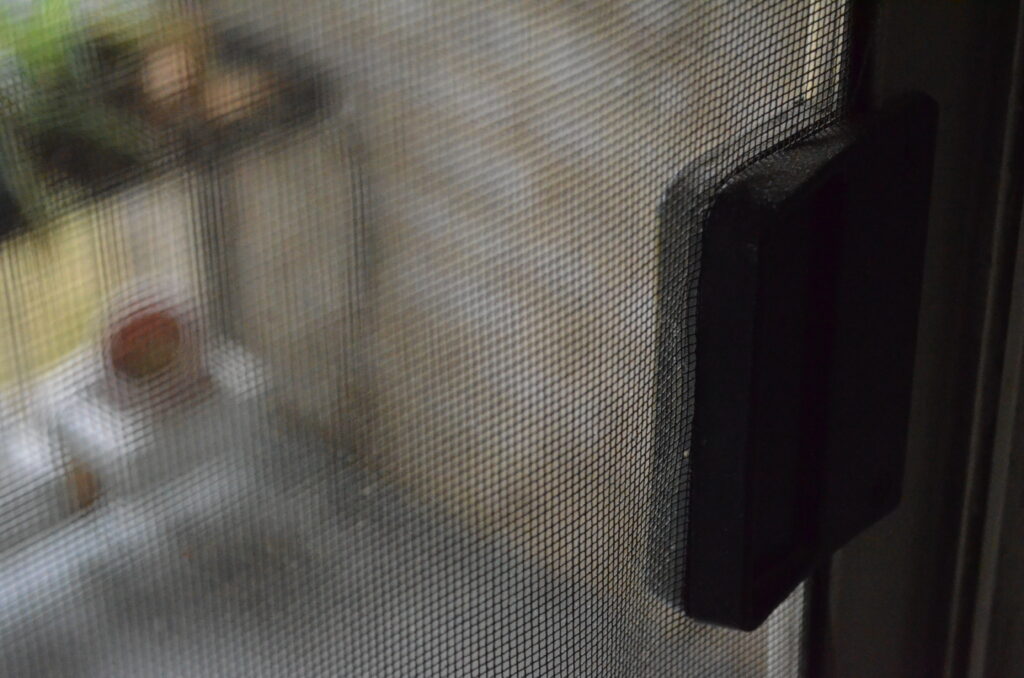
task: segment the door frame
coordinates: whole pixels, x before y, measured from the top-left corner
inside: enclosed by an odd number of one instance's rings
[[[818,602],[811,620],[810,674],[839,678],[937,676],[967,676],[979,597],[978,564],[992,560],[992,525],[985,526],[994,448],[1007,362],[1007,340],[1020,219],[1020,195],[1024,186],[1014,169],[1023,154],[1014,127],[1021,114],[1010,94],[1019,97],[1017,56],[1023,11],[1020,0],[987,3],[918,1],[902,3],[854,3],[850,78],[852,111],[870,110],[900,92],[919,89],[938,101],[940,107],[927,256],[920,317],[914,393],[903,500],[898,510],[839,552],[817,586]],[[985,581],[980,592],[991,590],[993,581]],[[1011,450],[1004,441],[1001,455]]]

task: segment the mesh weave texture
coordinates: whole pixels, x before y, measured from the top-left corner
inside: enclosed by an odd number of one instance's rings
[[[674,505],[686,500],[689,409],[670,422],[655,413],[659,346],[668,332],[678,343],[677,398],[691,398],[700,209],[673,245],[679,259],[664,267],[658,213],[665,191],[682,170],[704,176],[700,158],[733,167],[840,114],[845,6],[831,1],[621,0],[214,0],[199,7],[86,1],[68,17],[73,29],[46,33],[67,57],[68,74],[35,78],[4,64],[8,98],[26,111],[5,120],[3,180],[21,202],[24,230],[0,244],[0,676],[375,676],[798,677],[805,631],[800,590],[760,630],[747,634],[700,625],[666,603],[658,591],[684,574],[669,549],[685,534]],[[656,440],[680,451],[673,461],[656,455]],[[686,290],[667,303],[664,284]],[[113,58],[103,50],[128,35]]]

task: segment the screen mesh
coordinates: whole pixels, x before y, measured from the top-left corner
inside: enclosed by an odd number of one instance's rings
[[[665,263],[658,214],[665,190],[682,170],[716,181],[699,160],[715,149],[716,166],[735,166],[840,114],[845,4],[825,1],[529,0],[218,0],[197,5],[98,0],[5,1],[2,22],[3,135],[0,203],[17,229],[0,246],[0,676],[798,676],[804,632],[800,590],[758,631],[747,634],[699,625],[665,602],[659,590],[684,574],[671,549],[685,529],[686,472],[700,209]],[[656,418],[657,360],[666,335],[679,342],[674,387],[684,406],[672,420]],[[654,449],[667,440],[679,455],[667,460]],[[690,291],[666,296],[665,284]]]

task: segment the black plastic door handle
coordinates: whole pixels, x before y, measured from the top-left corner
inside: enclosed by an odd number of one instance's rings
[[[912,94],[863,124],[840,123],[785,145],[749,166],[724,175],[712,195],[695,193],[692,174],[681,176],[669,191],[662,215],[663,277],[671,267],[672,238],[684,237],[678,218],[705,204],[699,220],[700,263],[697,290],[691,449],[674,449],[670,433],[661,442],[658,453],[688,457],[684,501],[677,501],[681,518],[673,534],[680,572],[661,573],[671,583],[662,589],[692,617],[748,631],[758,626],[818,563],[897,505],[900,496],[910,403],[936,115],[934,102]],[[661,350],[679,354],[677,330],[686,319],[664,322]],[[660,399],[680,398],[678,379],[661,370]],[[680,415],[680,407],[662,402],[659,426]],[[668,299],[675,295],[668,278],[661,290]]]

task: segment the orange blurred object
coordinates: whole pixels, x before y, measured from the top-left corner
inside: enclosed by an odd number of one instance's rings
[[[77,511],[87,509],[100,497],[100,485],[98,477],[87,466],[80,462],[73,459],[68,462],[67,483],[73,510]]]
[[[113,334],[110,344],[110,358],[113,368],[120,374],[132,379],[143,379],[157,374],[170,367],[180,353],[183,342],[183,333],[179,322],[169,311],[147,308],[138,312]]]

